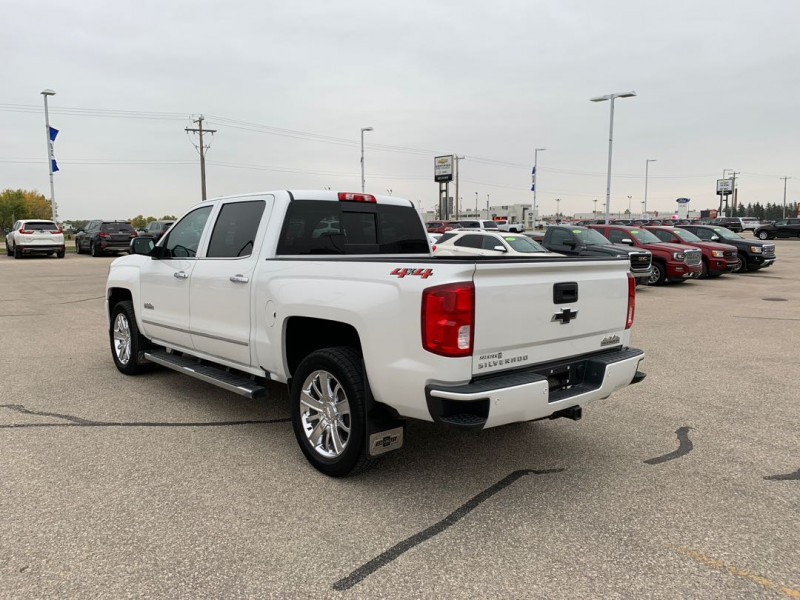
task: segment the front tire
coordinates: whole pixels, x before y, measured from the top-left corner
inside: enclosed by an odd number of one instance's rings
[[[652,266],[652,273],[650,277],[647,282],[648,285],[653,286],[659,286],[665,283],[666,277],[666,270],[665,265],[659,262],[653,261]]]
[[[757,235],[758,238],[762,240],[768,240],[770,236],[769,232],[765,231],[759,231]]]
[[[732,272],[737,273],[744,273],[748,271],[747,262],[746,257],[741,253],[737,255],[737,264],[734,268]]]
[[[705,257],[702,261],[701,270],[699,277],[701,279],[707,279],[709,276],[709,272],[707,259],[706,261]]]
[[[144,358],[144,351],[147,345],[147,340],[139,332],[132,303],[128,301],[123,301],[116,304],[112,310],[109,334],[112,356],[119,371],[127,375],[135,375],[143,372],[148,364]]]
[[[366,386],[360,353],[350,347],[334,347],[315,351],[305,358],[294,373],[290,397],[292,423],[296,438],[304,455],[314,468],[326,475],[334,477],[342,477],[363,469],[369,462],[366,452]]]

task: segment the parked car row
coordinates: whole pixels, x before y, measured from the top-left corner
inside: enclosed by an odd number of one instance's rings
[[[660,285],[668,281],[681,281],[691,278],[705,278],[716,277],[729,272],[747,272],[770,266],[775,260],[775,245],[745,238],[723,227],[711,225],[686,225],[681,227],[659,226],[632,227],[620,225],[595,224],[587,227],[572,225],[551,226],[543,233],[526,234],[540,241],[546,249],[567,255],[584,256],[596,256],[598,252],[611,253],[616,246],[625,246],[650,252],[652,259],[652,265],[646,282],[651,285]],[[631,255],[631,272],[636,276],[634,257]]]
[[[151,237],[156,242],[167,232],[174,222],[162,220],[153,221],[143,230],[138,233],[128,221],[93,220],[75,234],[75,250],[77,254],[89,253],[93,256],[99,256],[110,253],[130,252],[131,239],[138,237]],[[18,220],[6,235],[6,251],[9,256],[20,258],[25,255],[42,254],[52,254],[62,259],[65,254],[65,243],[62,229],[52,220]]]

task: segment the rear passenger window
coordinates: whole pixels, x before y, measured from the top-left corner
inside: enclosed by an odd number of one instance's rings
[[[430,253],[427,234],[417,213],[412,207],[311,200],[295,200],[289,205],[277,249],[277,255],[387,254]]]
[[[484,236],[478,235],[465,235],[454,243],[455,246],[467,247],[471,248],[482,249],[483,247],[483,240]]]
[[[256,235],[266,204],[263,200],[246,202],[228,203],[223,205],[218,216],[210,239],[209,246],[206,256],[210,258],[238,258],[252,255]]]

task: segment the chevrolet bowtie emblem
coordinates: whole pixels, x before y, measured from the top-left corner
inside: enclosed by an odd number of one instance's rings
[[[556,313],[552,318],[551,321],[559,321],[563,324],[567,324],[573,319],[577,318],[578,311],[573,311],[568,308],[564,308],[560,313]]]

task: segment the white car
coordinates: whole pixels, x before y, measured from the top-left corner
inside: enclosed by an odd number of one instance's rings
[[[550,252],[537,242],[522,234],[501,233],[477,230],[458,230],[443,234],[433,247],[435,256],[533,256],[564,256],[557,253]]]
[[[65,245],[63,231],[58,225],[51,221],[36,219],[20,220],[14,223],[12,230],[6,236],[6,249],[7,255],[19,258],[26,254],[54,254],[59,258],[65,258]]]

